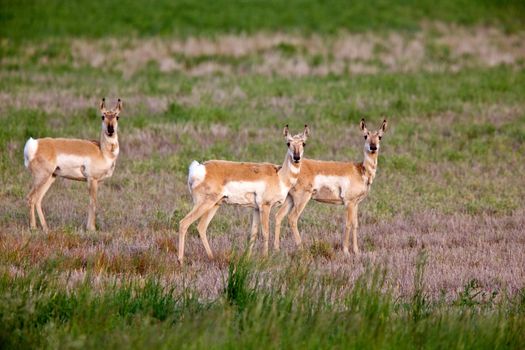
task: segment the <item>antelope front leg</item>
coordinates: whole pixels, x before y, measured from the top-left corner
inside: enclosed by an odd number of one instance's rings
[[[349,249],[350,231],[352,227],[354,206],[353,204],[348,204],[346,209],[347,209],[346,215],[345,222],[343,237],[343,251],[346,256],[350,256]]]
[[[348,256],[350,255],[349,250],[350,230],[352,230],[353,237],[353,250],[356,255],[359,254],[359,251],[357,243],[357,205],[351,203],[347,205],[347,213],[345,223],[343,244],[343,248],[344,254]]]
[[[352,231],[353,244],[353,248],[354,254],[359,255],[359,250],[357,242],[357,238],[358,218],[358,207],[356,204],[353,211]]]
[[[88,212],[87,226],[86,227],[88,231],[95,231],[96,205],[97,197],[98,181],[93,179],[88,179],[88,183],[89,193],[90,198]]]
[[[293,196],[293,208],[290,213],[288,217],[289,225],[292,231],[297,247],[300,247],[302,244],[302,239],[300,233],[298,229],[298,220],[312,196],[312,193],[308,192],[304,192],[301,196]]]
[[[252,221],[251,230],[249,241],[248,252],[248,256],[251,256],[254,244],[255,244],[255,240],[256,240],[260,222],[260,214],[259,209],[255,208],[253,211]]]
[[[260,218],[261,220],[263,237],[264,239],[263,254],[265,257],[268,256],[269,240],[269,219],[271,207],[269,204],[263,204],[260,208]]]
[[[275,216],[275,228],[274,245],[274,249],[277,251],[281,250],[280,249],[280,237],[281,225],[282,221],[287,214],[288,216],[288,214],[293,206],[293,202],[292,197],[288,195],[285,201],[281,207],[278,211]]]

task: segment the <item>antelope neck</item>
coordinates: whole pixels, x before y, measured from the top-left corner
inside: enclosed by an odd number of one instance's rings
[[[278,174],[280,181],[291,186],[295,185],[297,181],[298,176],[300,172],[301,162],[297,163],[293,163],[290,159],[289,155],[287,154],[281,168],[278,172]]]
[[[365,176],[368,180],[367,181],[368,185],[371,185],[375,177],[376,173],[377,165],[378,154],[377,150],[376,152],[372,154],[366,151],[364,153],[363,169],[364,167]]]
[[[110,137],[106,135],[104,131],[101,131],[100,143],[100,147],[103,154],[107,157],[113,159],[114,157],[115,159],[118,154],[118,146],[119,148],[118,140],[118,136],[116,132],[115,132],[114,136]],[[116,152],[117,151],[117,154],[115,154]]]

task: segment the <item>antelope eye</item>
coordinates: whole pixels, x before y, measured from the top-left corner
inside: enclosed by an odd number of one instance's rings
[[[101,119],[104,120],[104,115],[103,116],[102,114]]]
[[[289,147],[290,146],[290,142],[287,142],[287,146]]]
[[[116,119],[119,120],[119,117],[117,115]]]
[[[366,140],[368,135],[364,135],[364,139]]]
[[[382,138],[382,136],[379,136],[379,140],[383,139]]]
[[[306,145],[306,143],[303,143],[303,147],[307,146]]]

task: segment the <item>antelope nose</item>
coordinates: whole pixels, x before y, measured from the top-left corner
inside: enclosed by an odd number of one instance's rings
[[[293,158],[295,162],[296,162],[300,161],[300,157],[301,159],[300,155],[296,155],[294,154]]]
[[[370,144],[370,150],[372,151],[376,151],[377,150],[377,146],[374,144]]]
[[[114,129],[113,125],[109,125],[107,128],[108,133],[112,134],[114,133]]]

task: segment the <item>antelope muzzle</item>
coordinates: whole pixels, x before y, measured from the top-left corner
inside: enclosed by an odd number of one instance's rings
[[[111,124],[107,126],[107,132],[108,136],[111,136],[109,137],[113,136],[114,132],[114,126]]]

